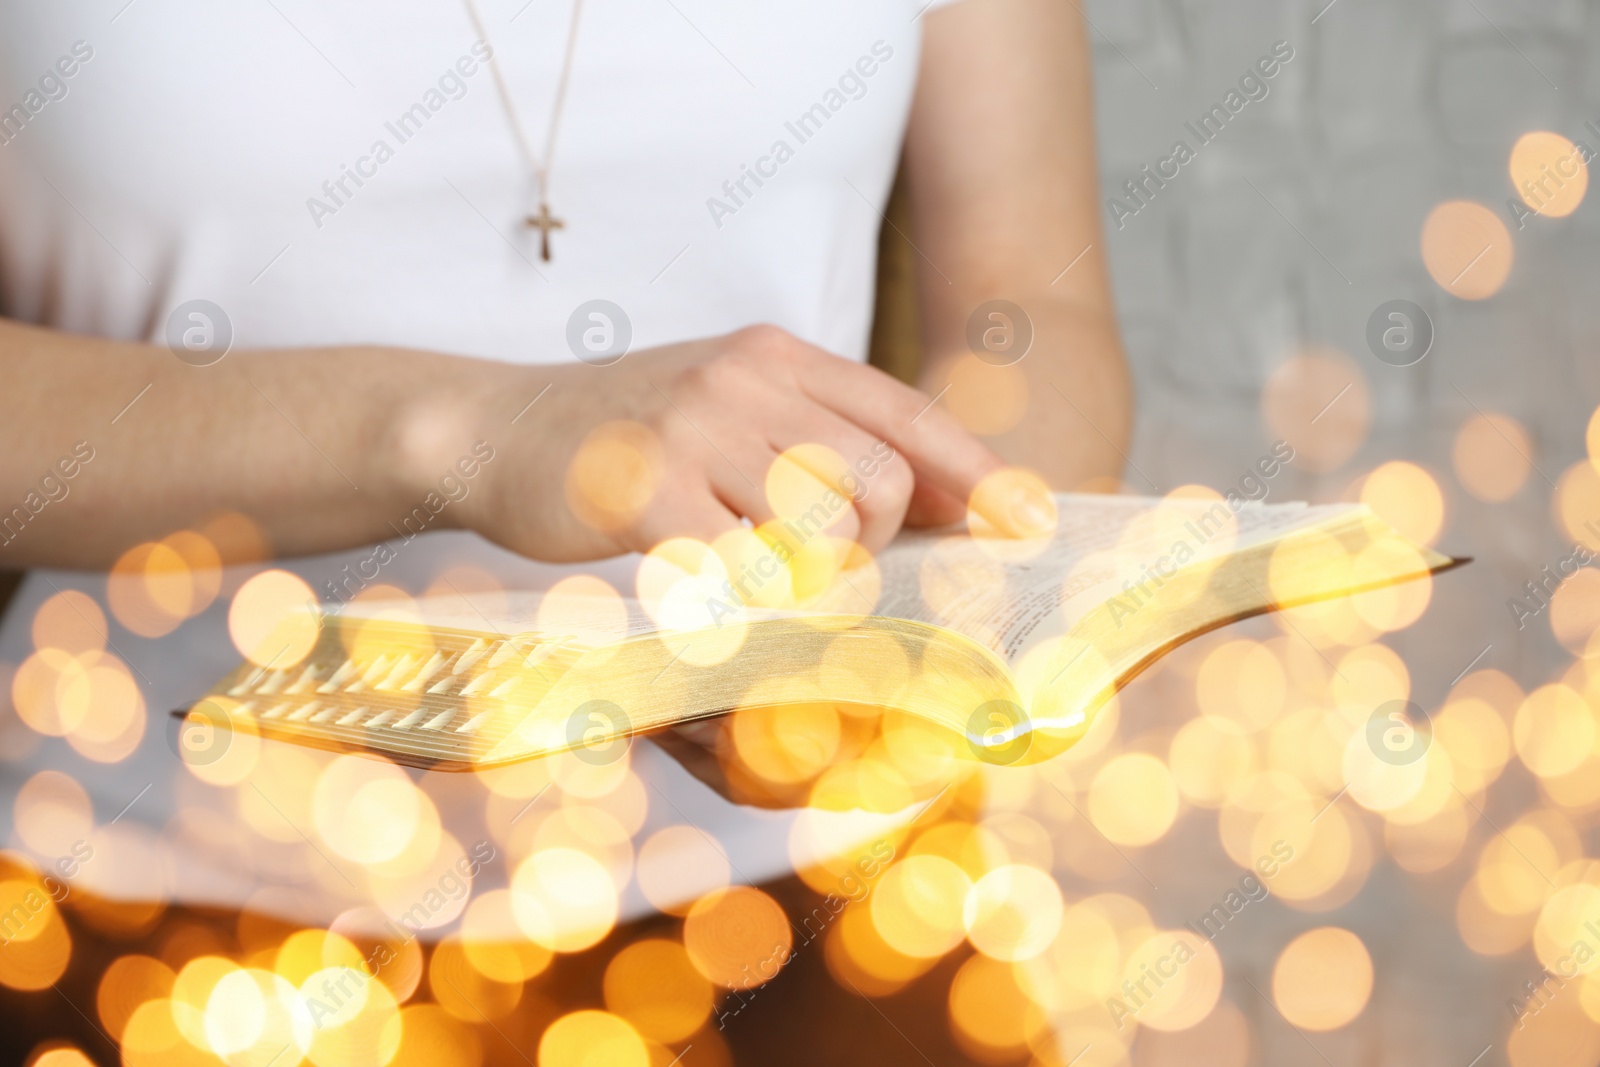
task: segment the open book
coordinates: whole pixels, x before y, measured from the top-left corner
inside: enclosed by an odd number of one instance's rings
[[[1168,650],[1208,630],[1254,614],[1352,594],[1373,594],[1461,562],[1409,542],[1361,505],[1228,504],[1221,501],[1067,494],[1054,498],[1059,517],[1050,536],[1031,541],[980,539],[961,530],[905,531],[873,560],[857,550],[822,553],[838,565],[822,579],[797,580],[790,564],[734,568],[710,552],[645,557],[635,589],[615,591],[593,578],[564,590],[423,598],[390,610],[379,601],[282,621],[282,634],[218,684],[189,714],[311,746],[376,752],[408,765],[460,771],[538,757],[565,749],[602,749],[627,738],[753,706],[824,702],[907,713],[956,732],[975,757],[1003,763],[1048,759],[1081,738],[1108,697]],[[775,574],[791,603],[772,607],[756,572]]]

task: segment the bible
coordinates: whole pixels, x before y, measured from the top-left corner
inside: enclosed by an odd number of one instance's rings
[[[986,537],[962,528],[902,531],[878,556],[820,534],[781,553],[782,541],[745,527],[735,548],[669,541],[641,559],[633,589],[619,590],[577,572],[543,592],[498,591],[330,606],[285,615],[259,649],[185,713],[189,722],[331,749],[375,753],[402,764],[444,770],[487,768],[568,750],[603,752],[632,738],[738,711],[825,702],[863,714],[907,715],[937,730],[966,756],[994,763],[1034,762],[1062,752],[1082,737],[1111,696],[1167,651],[1207,631],[1253,615],[1352,596],[1368,617],[1403,611],[1429,595],[1428,576],[1463,562],[1411,542],[1362,505],[1264,504],[1232,499],[1059,494],[1046,533],[1033,537]]]

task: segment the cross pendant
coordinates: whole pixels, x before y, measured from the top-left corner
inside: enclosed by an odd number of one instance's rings
[[[537,214],[529,215],[525,220],[525,224],[531,228],[540,229],[541,259],[547,262],[551,260],[551,253],[549,239],[550,231],[564,229],[564,221],[551,215],[547,203],[541,200]]]

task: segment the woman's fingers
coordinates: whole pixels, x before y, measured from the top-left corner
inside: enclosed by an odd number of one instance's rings
[[[706,462],[706,479],[714,496],[736,515],[759,525],[776,517],[765,492],[766,475],[777,455],[762,436],[749,430],[729,437],[733,438]]]
[[[980,480],[1004,465],[999,457],[926,396],[875,369],[833,356],[773,327],[757,327],[667,354],[666,375],[634,383],[643,402],[637,409],[664,448],[665,478],[625,539],[631,547],[645,549],[670,536],[690,536],[709,543],[746,520],[758,526],[780,518],[792,536],[803,541],[822,534],[855,540],[874,553],[886,545],[909,519],[919,525],[959,522]]]
[[[691,537],[708,545],[727,532],[740,526],[740,517],[712,492],[711,487],[702,480],[669,479],[658,488],[653,499],[631,531],[632,535],[626,547],[634,551],[645,552],[666,540],[677,537]]]
[[[940,527],[963,521],[967,513],[967,504],[926,481],[916,483],[905,518],[905,525],[917,528]]]
[[[872,367],[810,349],[795,363],[797,381],[808,396],[892,447],[908,461],[918,481],[924,481],[965,502],[984,476],[1005,465],[999,456],[959,424],[931,398]]]
[[[809,495],[802,490],[795,502],[825,521],[830,535],[855,540],[874,553],[891,540],[903,523],[915,479],[909,467],[886,444],[824,406],[804,399],[771,434],[775,446],[785,450],[786,458],[804,473],[794,480],[804,483],[808,474],[812,485]],[[835,455],[816,455],[796,445],[822,444]]]

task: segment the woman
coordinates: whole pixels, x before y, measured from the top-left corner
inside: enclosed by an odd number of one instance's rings
[[[819,0],[796,9],[708,0],[413,0],[328,6],[283,0],[257,5],[112,0],[87,9],[19,7],[0,16],[0,331],[0,568],[104,568],[127,549],[231,509],[253,517],[280,558],[344,552],[295,564],[320,591],[368,544],[395,536],[404,517],[481,442],[494,456],[384,580],[419,585],[466,558],[516,584],[546,580],[549,572],[522,561],[598,561],[684,534],[708,540],[742,520],[770,518],[763,477],[777,452],[816,441],[851,459],[886,441],[896,456],[830,531],[878,549],[904,524],[957,520],[975,483],[1005,461],[1030,466],[1064,489],[1116,474],[1131,414],[1097,222],[1088,53],[1076,8],[1047,0]],[[866,365],[877,236],[897,164],[910,190],[924,359],[919,392]],[[626,508],[569,489],[571,464],[595,429],[624,419],[650,430],[658,477]],[[191,699],[233,656],[225,641],[192,625],[161,641],[120,643],[156,709]],[[94,796],[102,823],[146,780],[158,786],[128,812],[160,826],[164,746],[149,739]],[[949,412],[982,406],[984,390],[1022,383],[1027,409],[1011,428],[979,441]],[[58,571],[32,579],[10,615],[0,657],[26,657],[31,610],[58,588],[104,584]],[[0,770],[8,796],[41,765],[100,782],[93,767],[53,742]],[[1023,358],[994,359],[988,329],[1032,332]]]

